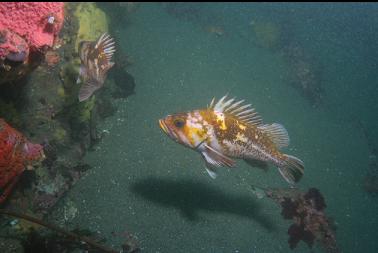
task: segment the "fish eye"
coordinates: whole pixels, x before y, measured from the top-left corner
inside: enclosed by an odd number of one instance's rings
[[[176,127],[178,128],[182,128],[184,126],[185,122],[181,119],[175,119],[177,120],[173,120],[175,121],[173,122]]]

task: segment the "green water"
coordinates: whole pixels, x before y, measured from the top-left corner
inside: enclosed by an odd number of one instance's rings
[[[211,179],[206,172],[200,155],[170,140],[159,128],[157,120],[171,113],[205,107],[215,95],[218,99],[226,93],[251,102],[266,123],[280,122],[287,128],[292,142],[285,152],[298,156],[306,163],[305,175],[298,186],[302,188],[318,187],[324,195],[327,203],[326,213],[337,222],[337,241],[343,252],[377,252],[378,200],[364,192],[362,186],[369,162],[369,152],[366,139],[357,123],[360,119],[377,137],[377,87],[375,39],[363,40],[368,36],[378,38],[376,31],[378,18],[371,14],[377,5],[289,5],[207,4],[206,8],[217,15],[226,32],[223,36],[207,33],[198,23],[174,18],[165,11],[162,4],[142,4],[136,12],[130,15],[128,24],[119,23],[111,27],[118,45],[133,58],[134,63],[128,70],[136,80],[135,94],[125,99],[116,100],[118,111],[99,126],[99,131],[106,130],[105,137],[84,160],[94,167],[67,195],[64,202],[70,201],[78,210],[75,217],[67,225],[87,227],[106,237],[108,246],[119,247],[123,239],[111,234],[128,231],[137,237],[143,252],[289,252],[287,229],[291,223],[281,218],[279,206],[267,199],[258,199],[252,194],[250,184],[257,184],[272,187],[288,187],[274,167],[267,172],[252,168],[240,161],[236,169],[220,169],[217,180]],[[288,66],[279,52],[257,46],[252,39],[245,39],[244,34],[250,29],[249,20],[261,18],[280,22],[291,21],[298,37],[322,65],[322,83],[326,94],[321,107],[315,108],[295,89],[286,83]],[[301,241],[293,252],[311,252]],[[56,212],[64,214],[63,207]],[[323,252],[316,246],[314,252]]]

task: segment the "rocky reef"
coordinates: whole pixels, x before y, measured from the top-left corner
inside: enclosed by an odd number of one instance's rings
[[[64,17],[64,4],[61,2],[50,3],[50,2],[37,3],[29,2],[7,2],[0,5],[0,84],[18,80],[28,74],[39,64],[47,50],[55,45],[59,44],[58,35],[63,25]]]
[[[22,174],[27,169],[33,169],[32,165],[37,161],[42,161],[45,157],[42,145],[29,142],[22,134],[13,128],[2,119],[0,117],[0,191],[0,204],[5,201]]]
[[[97,123],[117,111],[112,100],[132,95],[135,84],[133,77],[126,72],[127,62],[123,53],[117,54],[116,65],[117,73],[111,73],[105,84],[106,89],[81,104],[77,98],[79,86],[76,82],[79,72],[80,62],[76,45],[83,40],[92,40],[108,30],[108,16],[93,3],[2,3],[0,7],[0,192],[0,203],[2,210],[18,210],[38,218],[45,218],[64,195],[91,167],[81,161],[88,150],[101,140],[101,135],[97,130]],[[41,228],[26,222],[19,222],[17,226],[2,228],[23,234],[31,228],[36,229]],[[123,85],[125,79],[130,85]]]
[[[95,41],[103,33],[108,31],[108,21],[105,12],[98,8],[95,3],[80,3],[77,7],[74,13],[75,18],[78,20],[78,29],[76,38],[75,43],[75,49],[77,53],[79,41]]]

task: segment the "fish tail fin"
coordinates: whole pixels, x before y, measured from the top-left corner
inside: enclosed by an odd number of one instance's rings
[[[303,175],[304,173],[304,163],[299,159],[295,157],[290,155],[284,154],[284,159],[283,163],[278,169],[280,173],[283,177],[288,183],[293,184],[299,181]]]

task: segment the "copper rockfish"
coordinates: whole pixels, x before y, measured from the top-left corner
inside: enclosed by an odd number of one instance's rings
[[[79,51],[81,63],[79,77],[77,81],[78,84],[81,80],[83,83],[79,91],[79,102],[86,100],[97,90],[103,86],[108,70],[115,64],[111,60],[112,56],[115,51],[114,42],[112,38],[108,34],[104,33],[99,37],[97,41],[81,41],[79,45]]]
[[[227,100],[226,95],[219,100],[216,104],[213,99],[210,105],[205,109],[171,115],[159,120],[160,127],[170,138],[183,145],[195,150],[201,154],[205,161],[207,171],[212,178],[216,178],[216,173],[215,169],[222,166],[233,167],[236,162],[231,158],[239,158],[249,162],[257,161],[262,162],[269,162],[277,166],[280,173],[288,183],[293,183],[299,181],[304,172],[304,165],[301,160],[293,156],[281,153],[279,148],[285,147],[289,145],[289,137],[287,131],[282,125],[277,123],[269,124],[263,124],[262,120],[255,110],[250,104],[242,105],[245,100],[237,101],[234,99]]]

